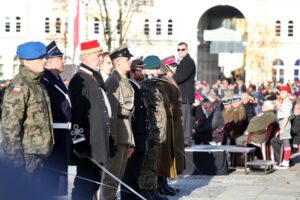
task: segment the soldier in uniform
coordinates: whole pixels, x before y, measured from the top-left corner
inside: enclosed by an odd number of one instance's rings
[[[104,167],[117,177],[121,179],[123,177],[127,161],[133,152],[135,144],[131,124],[131,119],[134,108],[134,91],[126,75],[129,70],[130,72],[131,63],[130,59],[133,55],[129,51],[127,47],[123,47],[121,46],[115,50],[109,55],[113,63],[114,69],[111,75],[105,83],[105,86],[112,110],[112,116],[110,129],[112,137],[114,141],[114,151],[111,159]],[[116,194],[119,183],[110,176],[104,173],[102,178],[102,182],[100,196],[100,200],[112,200],[116,199]]]
[[[128,160],[123,178],[123,182],[124,182],[139,193],[138,180],[140,173],[141,164],[143,160],[144,155],[148,148],[148,139],[147,116],[145,107],[144,96],[143,91],[142,93],[140,82],[145,79],[142,71],[144,66],[142,59],[142,57],[140,57],[134,60],[133,60],[131,65],[131,69],[129,73],[129,80],[134,90],[134,107],[135,107],[132,119],[131,121],[132,125],[132,129],[134,137],[135,145],[134,151],[132,155]],[[121,188],[121,200],[135,200],[141,199],[135,195],[122,185]]]
[[[43,164],[43,158],[47,157],[51,152],[53,147],[54,141],[52,126],[52,116],[50,104],[50,100],[45,90],[40,84],[40,80],[46,60],[46,48],[44,44],[39,42],[28,42],[18,46],[17,51],[17,55],[21,62],[19,74],[15,77],[7,88],[4,96],[2,118],[2,129],[3,139],[2,146],[7,162],[16,168],[22,169],[31,181],[38,181]]]
[[[169,195],[173,196],[176,195],[176,190],[168,185],[167,178],[175,179],[177,176],[177,172],[175,159],[174,148],[174,125],[173,114],[174,106],[173,102],[176,101],[173,96],[172,89],[172,85],[166,78],[168,70],[167,66],[162,64],[160,68],[160,73],[159,77],[162,81],[157,81],[157,86],[163,97],[164,105],[166,112],[167,117],[166,136],[166,142],[161,145],[161,150],[160,163],[158,171],[158,182],[157,184],[159,192],[164,195]]]
[[[250,131],[254,133],[251,139],[251,141],[260,143],[265,141],[265,133],[269,125],[275,122],[276,121],[276,117],[274,109],[274,104],[271,100],[266,100],[263,104],[262,109],[262,113],[259,114],[252,118],[251,119],[244,134],[236,139],[236,144],[239,145],[245,145],[248,139],[248,135]],[[260,132],[259,134],[255,134],[256,132]]]
[[[233,96],[232,99],[232,104],[233,110],[235,114],[234,120],[235,126],[232,136],[231,140],[231,144],[235,144],[235,139],[243,134],[247,127],[248,123],[245,109],[241,100],[241,97],[239,96]]]
[[[175,56],[169,56],[169,57],[162,59],[162,63],[165,67],[167,70],[167,74],[166,78],[169,83],[172,84],[170,86],[171,91],[170,100],[172,104],[172,109],[174,125],[174,152],[176,164],[177,172],[177,174],[181,174],[183,171],[185,166],[184,137],[182,115],[182,111],[181,107],[182,103],[181,99],[181,95],[179,87],[175,80],[172,76],[176,71],[177,64],[175,60]]]
[[[160,68],[161,62],[159,58],[154,55],[150,55],[143,60],[146,65],[144,68],[145,80],[141,82],[142,87],[141,87],[145,97],[145,101],[146,111],[148,116],[149,122],[149,150],[145,153],[141,168],[141,171],[139,179],[139,187],[142,195],[146,198],[151,200],[154,199],[165,200],[167,198],[160,195],[157,191],[157,171],[159,166],[160,158],[160,149],[162,143],[166,142],[166,132],[167,118],[162,95],[159,91],[157,85],[157,80],[153,77],[157,77],[160,72]]]
[[[41,82],[45,87],[47,91],[50,98],[51,103],[51,107],[53,119],[53,125],[55,144],[52,152],[49,157],[45,159],[45,166],[48,167],[43,170],[43,177],[47,184],[48,190],[50,194],[56,196],[67,195],[68,191],[68,179],[67,175],[61,172],[68,172],[68,162],[71,149],[70,150],[71,144],[70,130],[71,128],[71,104],[67,89],[62,80],[59,74],[64,71],[64,65],[63,54],[57,46],[55,40],[46,47],[48,56],[43,76]]]
[[[111,114],[110,105],[105,92],[103,89],[104,85],[104,82],[99,72],[100,64],[102,61],[102,50],[98,41],[96,40],[89,41],[81,43],[81,49],[80,53],[81,63],[78,71],[72,78],[69,85],[69,92],[72,105],[71,114],[72,112],[72,122],[71,133],[74,151],[78,158],[75,163],[77,166],[77,175],[74,181],[74,187],[72,193],[72,200],[86,200],[97,199],[97,191],[99,188],[99,184],[86,180],[82,179],[82,177],[93,181],[99,182],[101,179],[100,169],[85,157],[90,156],[91,157],[101,164],[106,163],[109,158],[109,139],[110,135],[109,128],[109,117]]]

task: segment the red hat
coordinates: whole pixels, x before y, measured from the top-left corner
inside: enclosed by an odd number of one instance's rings
[[[81,46],[80,55],[82,55],[89,54],[97,52],[102,51],[102,47],[101,49],[99,42],[96,40],[91,40],[93,41],[83,42],[82,41]]]
[[[279,88],[280,91],[288,91],[286,92],[290,93],[290,87],[285,85],[281,85]]]
[[[175,56],[171,55],[173,56],[170,56],[161,60],[161,62],[163,65],[174,66],[174,67],[177,66],[176,59],[175,61]]]

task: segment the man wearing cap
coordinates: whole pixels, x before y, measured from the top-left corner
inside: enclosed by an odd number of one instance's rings
[[[134,137],[135,145],[134,151],[132,155],[128,160],[123,178],[123,182],[124,182],[138,192],[139,192],[138,182],[138,178],[140,174],[140,170],[144,155],[147,150],[149,145],[148,142],[148,138],[147,117],[144,99],[144,95],[141,89],[141,81],[144,80],[143,70],[144,64],[141,56],[132,61],[131,65],[131,69],[129,73],[129,79],[130,83],[134,90],[134,107],[135,107],[132,119],[131,120],[132,129]],[[121,184],[121,200],[135,200],[141,199],[126,188]]]
[[[234,117],[235,116],[234,120],[235,124],[235,128],[232,136],[235,137],[232,139],[235,139],[243,134],[247,127],[248,123],[245,109],[241,100],[241,97],[239,96],[233,96],[232,99],[232,104],[233,110],[235,113]],[[232,140],[233,144],[235,144],[235,140]]]
[[[64,66],[63,54],[57,46],[55,41],[52,41],[46,48],[48,56],[43,76],[41,82],[46,89],[50,98],[53,121],[53,127],[55,143],[52,153],[46,158],[44,163],[47,168],[43,170],[44,179],[47,183],[48,190],[50,194],[56,196],[67,195],[68,189],[68,182],[67,175],[57,171],[68,172],[68,162],[71,149],[70,150],[71,144],[70,130],[71,126],[71,104],[67,89],[62,80],[59,74],[63,72]]]
[[[114,152],[112,152],[112,157],[110,161],[105,164],[106,169],[112,173],[118,178],[122,179],[128,158],[130,157],[134,150],[135,143],[131,125],[131,119],[134,109],[134,91],[126,75],[130,71],[131,63],[130,59],[133,55],[129,51],[127,47],[121,46],[112,52],[110,55],[114,68],[114,70],[105,83],[105,87],[107,92],[108,98],[110,102],[112,111],[112,115],[110,129],[112,137],[114,141]],[[100,200],[113,200],[115,197],[119,183],[109,175],[104,173],[102,178],[102,182],[100,196]],[[109,185],[109,187],[105,186]]]
[[[187,43],[183,42],[180,42],[177,47],[178,54],[180,61],[175,74],[173,77],[179,86],[182,97],[183,124],[184,132],[184,140],[185,146],[191,146],[192,142],[192,117],[191,106],[194,102],[194,93],[195,91],[194,86],[194,82],[196,70],[196,66],[194,60],[193,60],[188,52],[188,47]]]
[[[52,127],[52,117],[49,97],[48,97],[47,93],[40,84],[40,80],[46,60],[46,48],[44,44],[40,42],[28,42],[17,46],[17,55],[21,62],[19,74],[13,79],[10,85],[8,85],[4,96],[2,118],[2,129],[3,139],[2,146],[7,162],[13,166],[25,172],[32,181],[38,181],[43,163],[43,159],[51,153],[54,142]]]
[[[98,41],[93,39],[92,41],[82,42],[80,54],[81,62],[78,72],[71,79],[69,86],[69,90],[72,106],[71,112],[72,114],[72,122],[71,133],[74,151],[75,155],[79,158],[75,162],[77,166],[77,175],[74,181],[74,187],[72,193],[72,200],[86,200],[97,199],[97,191],[99,188],[99,184],[90,181],[100,182],[101,178],[101,173],[98,167],[85,157],[89,156],[101,164],[106,163],[109,159],[109,138],[110,134],[109,129],[109,118],[111,114],[110,105],[105,92],[103,89],[104,83],[102,78],[99,72],[100,64],[102,61],[102,50]],[[90,180],[81,179],[83,177]]]
[[[150,199],[160,199],[165,200],[167,198],[160,195],[157,191],[157,172],[160,162],[160,148],[162,143],[166,142],[166,134],[167,118],[162,95],[158,89],[157,85],[158,78],[157,78],[160,73],[160,68],[161,62],[158,56],[152,55],[148,55],[143,61],[146,66],[144,68],[145,80],[141,82],[141,88],[144,94],[145,98],[145,102],[146,110],[148,118],[149,138],[149,150],[145,154],[142,163],[140,176],[138,181],[141,193],[145,198]]]

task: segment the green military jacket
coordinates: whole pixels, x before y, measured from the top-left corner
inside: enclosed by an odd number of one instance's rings
[[[127,144],[131,146],[135,146],[134,138],[131,126],[131,117],[134,111],[134,90],[129,82],[127,77],[116,70],[115,69],[105,83],[105,88],[107,92],[107,96],[109,100],[111,107],[112,113],[112,117],[110,127],[111,134],[117,145],[118,144]]]
[[[48,156],[52,150],[54,142],[52,124],[52,117],[49,97],[47,95],[46,90],[39,85],[41,74],[38,74],[31,71],[26,66],[20,65],[20,73],[15,77],[7,88],[5,92],[2,108],[3,108],[2,117],[2,128],[3,140],[2,147],[9,162],[11,162],[16,166],[23,166],[25,163],[24,154],[34,154],[42,156]]]
[[[266,111],[257,115],[251,119],[247,128],[246,131],[250,133],[251,132],[253,132],[254,133],[252,137],[251,141],[256,142],[264,142],[265,140],[265,134],[269,125],[274,122],[276,121],[276,116],[273,110],[268,110],[270,111]],[[255,132],[259,132],[259,134],[255,134]]]
[[[147,112],[149,125],[148,124],[149,130],[149,140],[154,140],[154,144],[160,144],[165,142],[166,140],[166,136],[167,116],[166,111],[164,105],[164,101],[162,95],[159,91],[156,84],[156,80],[149,79],[141,82],[141,88],[144,94],[145,103],[145,107]]]

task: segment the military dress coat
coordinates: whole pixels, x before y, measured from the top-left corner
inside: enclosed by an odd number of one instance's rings
[[[261,113],[252,118],[249,123],[246,130],[248,133],[253,132],[253,134],[251,138],[251,142],[255,142],[260,143],[264,142],[266,137],[266,131],[269,125],[275,122],[276,122],[276,116],[273,110],[269,110]],[[257,132],[262,132],[258,134],[257,133]]]
[[[177,177],[177,171],[174,152],[174,128],[173,113],[173,109],[169,96],[172,96],[171,92],[172,92],[170,83],[166,81],[161,81],[157,82],[158,88],[162,95],[165,109],[167,118],[166,131],[166,142],[161,145],[160,164],[158,171],[158,176],[165,177],[173,178],[173,179]]]
[[[98,72],[83,64],[81,64],[79,70],[72,78],[69,85],[69,92],[72,105],[72,124],[71,133],[74,149],[81,153],[86,153],[100,163],[104,163],[108,161],[109,157],[109,139],[110,135],[109,126],[110,126],[108,109],[105,102],[105,97],[102,89],[103,81]]]
[[[45,87],[48,93],[51,103],[51,108],[53,119],[53,127],[55,142],[53,149],[49,157],[44,160],[45,166],[57,170],[64,172],[68,172],[68,162],[70,158],[71,152],[71,139],[70,135],[71,123],[71,102],[68,93],[68,91],[62,80],[60,76],[57,76],[47,69],[45,69],[43,77],[41,78],[41,82]],[[66,195],[68,190],[68,182],[67,175],[62,173],[49,170],[45,169],[45,178],[48,182],[50,192],[54,195]]]
[[[21,65],[19,74],[15,77],[5,91],[2,116],[2,129],[3,139],[2,148],[8,161],[16,167],[24,167],[28,173],[33,173],[42,163],[41,157],[47,157],[51,152],[53,147],[54,141],[52,126],[52,116],[49,98],[45,89],[42,88],[40,84],[41,73],[33,73],[28,67]]]
[[[181,94],[179,88],[179,87],[176,82],[173,78],[169,78],[167,79],[170,84],[170,91],[169,98],[172,105],[172,109],[174,125],[174,152],[176,164],[177,172],[180,172],[179,173],[183,171],[185,167],[184,144],[183,122],[183,116],[181,106],[182,103],[181,98]]]

